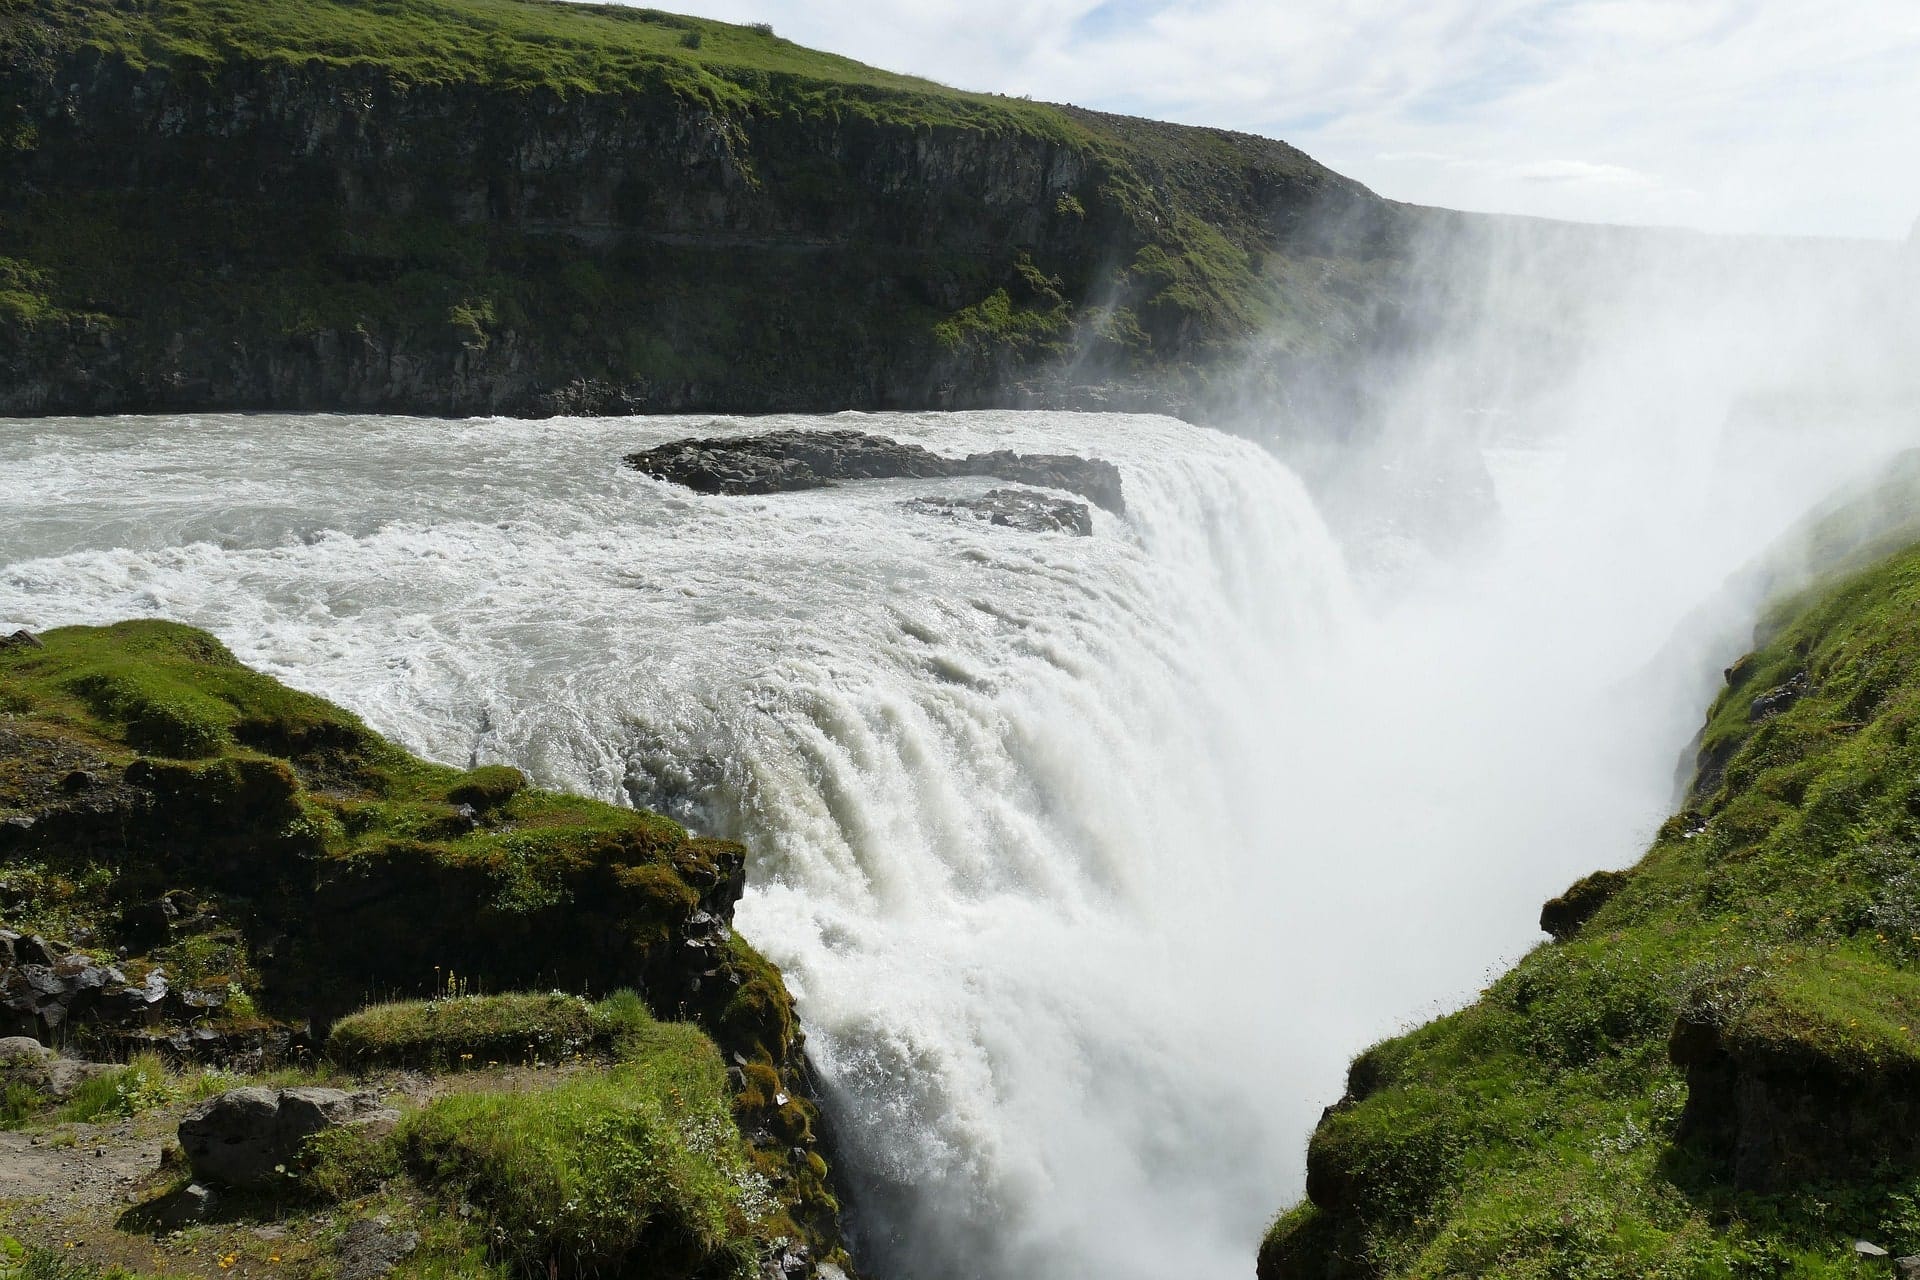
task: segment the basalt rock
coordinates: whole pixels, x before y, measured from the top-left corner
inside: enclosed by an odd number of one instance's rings
[[[247,1087],[229,1091],[195,1107],[182,1120],[177,1131],[181,1147],[197,1180],[237,1189],[264,1189],[282,1181],[301,1159],[307,1138],[324,1130],[347,1125],[371,1128],[390,1127],[398,1121],[398,1112],[380,1106],[376,1095],[313,1087],[282,1089]]]
[[[1058,532],[1090,537],[1094,529],[1090,512],[1084,503],[1024,490],[995,489],[981,496],[925,497],[911,500],[903,504],[909,510],[956,519],[977,521],[1027,532]]]
[[[808,431],[790,430],[747,436],[679,440],[626,456],[626,464],[648,475],[704,493],[739,495],[765,494],[824,488],[840,481],[911,478],[923,479],[980,476],[1072,492],[1116,514],[1125,512],[1122,481],[1118,468],[1103,460],[1064,455],[1026,455],[1005,451],[983,452],[956,458],[936,454],[920,446],[853,430]]]

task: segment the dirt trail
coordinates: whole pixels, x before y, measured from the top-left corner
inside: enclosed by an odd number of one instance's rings
[[[135,1185],[156,1171],[166,1138],[165,1132],[147,1132],[128,1121],[115,1125],[74,1125],[48,1131],[26,1132],[0,1131],[0,1202],[14,1202],[45,1197],[67,1207],[97,1206],[122,1201]]]

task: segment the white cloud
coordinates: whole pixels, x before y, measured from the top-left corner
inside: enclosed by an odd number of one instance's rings
[[[1906,0],[1194,0],[898,0],[885,8],[836,0],[680,0],[688,11],[739,21],[769,21],[786,37],[947,83],[1280,136],[1389,196],[1429,203],[1611,221],[1678,222],[1726,231],[1904,236],[1920,203],[1920,6]]]

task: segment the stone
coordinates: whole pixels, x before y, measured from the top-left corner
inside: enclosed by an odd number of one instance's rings
[[[1920,1255],[1910,1255],[1893,1259],[1896,1274],[1903,1280],[1920,1280]]]
[[[1863,1239],[1854,1241],[1853,1250],[1857,1255],[1865,1257],[1886,1257],[1890,1255],[1886,1249]]]
[[[53,1057],[52,1051],[32,1037],[22,1036],[0,1037],[0,1070],[22,1067],[43,1068]]]
[[[1028,532],[1056,532],[1088,537],[1094,532],[1089,508],[1081,502],[1026,490],[995,489],[976,497],[921,497],[901,504],[909,510],[956,519],[971,520]]]
[[[656,478],[708,494],[757,495],[821,488],[846,480],[981,476],[1075,493],[1118,515],[1125,512],[1120,470],[1107,461],[1066,455],[1024,455],[1006,451],[981,452],[958,459],[936,454],[920,446],[852,430],[784,430],[753,436],[684,439],[626,456],[626,465]]]
[[[218,1197],[212,1189],[198,1183],[191,1183],[145,1205],[139,1216],[153,1227],[162,1230],[175,1230],[199,1223],[210,1217],[217,1205]]]
[[[197,1106],[181,1120],[178,1130],[180,1145],[198,1180],[235,1188],[259,1188],[272,1186],[297,1164],[309,1135],[348,1124],[389,1131],[398,1120],[398,1113],[380,1106],[374,1094],[313,1087],[281,1089],[245,1087],[226,1092]]]
[[[359,1219],[348,1225],[336,1247],[340,1261],[338,1280],[380,1280],[416,1249],[420,1239],[418,1231],[396,1231],[389,1218]]]
[[[1761,694],[1749,704],[1749,721],[1758,721],[1781,713],[1788,709],[1806,693],[1810,686],[1809,678],[1805,670],[1797,673],[1786,682]]]
[[[9,635],[0,638],[0,651],[19,649],[37,649],[44,648],[44,644],[33,633],[24,629],[19,629]]]
[[[119,1069],[118,1065],[61,1058],[48,1062],[46,1074],[46,1088],[55,1100],[64,1100],[70,1097],[86,1082],[112,1073]]]

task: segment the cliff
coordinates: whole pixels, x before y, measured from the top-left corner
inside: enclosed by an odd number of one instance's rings
[[[1280,142],[956,91],[800,48],[769,32],[636,9],[523,0],[323,0],[291,7],[266,0],[5,0],[0,5],[0,414],[237,409],[350,409],[461,414],[1198,402],[1214,394],[1258,334],[1268,375],[1339,359],[1396,324],[1370,283],[1399,243],[1405,213]]]
[[[477,1251],[507,1269],[571,1275],[611,1270],[644,1229],[648,1204],[672,1201],[712,1226],[693,1261],[662,1261],[620,1274],[802,1276],[838,1254],[837,1226],[796,1017],[779,973],[729,928],[744,881],[744,849],[730,842],[693,837],[663,817],[532,789],[514,768],[446,769],[406,755],[342,710],[243,667],[208,634],[152,620],[0,638],[0,1032],[109,1062],[146,1061],[232,1085],[238,1072],[285,1084],[325,1058],[335,1072],[406,1068],[402,1094],[430,1067],[457,1078],[433,1085],[396,1140],[340,1172],[356,1195],[401,1196],[454,1254]],[[8,1042],[0,1057],[6,1130],[36,1115]],[[516,1205],[514,1187],[531,1177],[545,1187],[591,1174],[575,1204]],[[94,1110],[132,1116],[166,1090],[123,1078]],[[23,1184],[0,1150],[0,1226],[15,1222]],[[240,1215],[316,1212],[290,1191]],[[614,1155],[631,1140],[642,1166],[623,1172]],[[584,1173],[569,1141],[600,1143]],[[126,1245],[125,1232],[101,1231],[103,1244]]]
[[[1920,844],[1920,736],[1920,547],[1912,456],[1878,492],[1826,513],[1782,559],[1784,579],[1821,564],[1823,575],[1778,600],[1759,625],[1755,651],[1732,666],[1702,732],[1690,793],[1637,866],[1588,876],[1543,908],[1541,927],[1552,936],[1467,1008],[1369,1049],[1352,1063],[1345,1096],[1327,1110],[1308,1147],[1306,1201],[1276,1221],[1259,1255],[1261,1279],[1409,1276],[1850,1276],[1920,1272]]]

